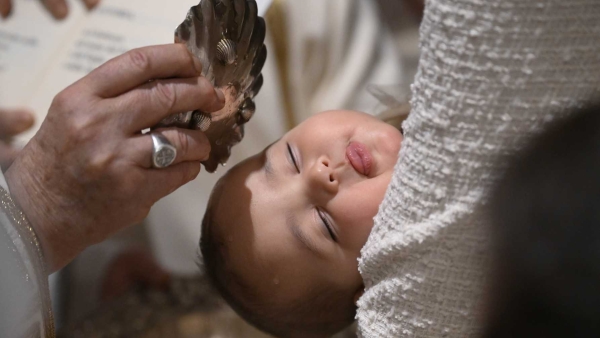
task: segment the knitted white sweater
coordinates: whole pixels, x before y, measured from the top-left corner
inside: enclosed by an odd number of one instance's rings
[[[483,289],[488,263],[486,222],[483,211],[486,193],[502,172],[506,156],[515,152],[527,138],[538,132],[545,123],[564,114],[566,110],[598,95],[600,90],[600,0],[428,0],[421,32],[422,53],[418,72],[413,88],[413,112],[404,125],[405,137],[393,178],[375,221],[375,226],[363,251],[359,266],[367,290],[359,302],[358,321],[362,337],[476,337],[481,324]]]

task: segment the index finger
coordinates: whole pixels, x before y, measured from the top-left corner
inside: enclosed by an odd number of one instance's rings
[[[185,45],[181,44],[164,45],[147,47],[132,50],[107,62],[93,71],[81,80],[86,88],[91,89],[92,93],[103,98],[115,97],[131,90],[151,80],[178,77],[188,78],[200,75],[202,68],[200,61],[190,53]]]
[[[4,138],[14,136],[29,129],[34,123],[34,114],[24,109],[0,109],[0,138]]]
[[[64,19],[68,14],[68,8],[66,3],[65,0],[42,0],[42,2],[49,12],[53,15],[55,19]]]
[[[11,13],[12,9],[12,4],[11,0],[0,0],[0,16],[3,18],[7,18],[10,13]]]

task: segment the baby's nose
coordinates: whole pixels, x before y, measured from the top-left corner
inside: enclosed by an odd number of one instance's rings
[[[339,182],[337,176],[337,174],[331,165],[330,161],[326,156],[322,156],[315,162],[311,168],[309,173],[309,177],[311,184],[311,190],[318,192],[325,192],[327,196],[334,195],[338,192],[339,186]]]

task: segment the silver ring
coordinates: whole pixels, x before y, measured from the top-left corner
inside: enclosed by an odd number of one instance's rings
[[[175,160],[177,153],[177,149],[170,143],[168,139],[161,134],[157,133],[151,133],[151,135],[153,142],[152,163],[154,168],[160,169],[165,168],[171,165]]]

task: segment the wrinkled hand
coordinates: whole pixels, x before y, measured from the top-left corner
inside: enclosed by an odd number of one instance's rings
[[[11,165],[18,153],[18,150],[12,147],[10,143],[11,138],[27,130],[33,125],[34,121],[33,114],[25,110],[15,110],[1,109],[0,107],[0,166],[4,171]]]
[[[86,247],[99,242],[125,227],[143,221],[154,203],[196,177],[200,170],[200,161],[208,159],[210,144],[203,132],[184,129],[166,129],[161,132],[177,149],[177,157],[171,167],[153,170],[151,157],[153,147],[151,135],[142,135],[140,131],[153,126],[169,115],[197,109],[208,112],[218,111],[224,104],[223,93],[215,89],[208,80],[200,76],[201,66],[198,60],[189,53],[184,45],[175,44],[134,50],[111,60],[56,96],[39,131],[21,152],[6,174],[11,194],[27,216],[41,242],[49,272],[59,269]]]
[[[41,0],[41,1],[49,12],[57,19],[64,19],[68,14],[68,7],[65,0]],[[10,14],[12,10],[12,0],[0,0],[0,14],[3,18],[7,18]],[[101,0],[82,0],[88,9],[91,9],[97,5]]]

